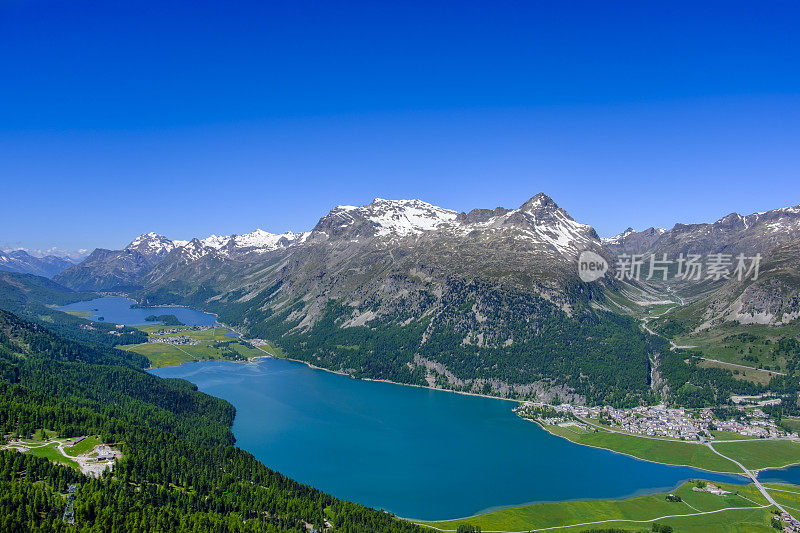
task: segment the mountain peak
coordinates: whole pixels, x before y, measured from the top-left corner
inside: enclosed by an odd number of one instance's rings
[[[521,205],[519,209],[526,212],[536,211],[544,209],[558,209],[559,207],[549,196],[542,192],[540,192]]]
[[[137,237],[124,249],[129,250],[134,250],[151,259],[159,260],[165,256],[176,247],[173,241],[162,235],[152,232],[148,232]]]
[[[439,207],[417,199],[390,200],[375,198],[371,203],[360,207],[340,205],[331,210],[329,214],[321,218],[314,231],[322,232],[331,237],[348,236],[352,238],[380,236],[407,236],[438,228],[443,224],[454,221],[458,215],[457,212]]]

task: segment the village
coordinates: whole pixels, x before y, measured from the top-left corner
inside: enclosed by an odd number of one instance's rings
[[[188,335],[178,335],[176,336],[172,336],[158,337],[148,336],[147,343],[152,344],[188,345],[192,346],[200,344],[200,341]]]
[[[788,433],[777,425],[760,407],[750,407],[740,406],[736,409],[739,416],[726,420],[716,419],[711,407],[692,411],[682,408],[673,408],[662,405],[637,407],[630,409],[619,409],[609,406],[598,406],[590,407],[579,405],[564,404],[551,406],[529,402],[518,408],[518,413],[523,417],[536,419],[548,425],[557,425],[562,427],[576,426],[589,431],[593,425],[591,421],[596,420],[605,427],[614,428],[627,433],[684,440],[706,441],[718,439],[712,431],[724,431],[751,438],[774,438],[797,437],[797,433]]]
[[[215,326],[202,325],[196,325],[188,326],[184,325],[182,326],[173,327],[167,328],[163,328],[156,331],[149,333],[152,335],[156,335],[160,336],[165,335],[169,335],[187,331],[206,331],[211,330],[215,328]]]

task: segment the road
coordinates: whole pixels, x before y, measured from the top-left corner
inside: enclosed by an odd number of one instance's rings
[[[761,509],[768,507],[770,505],[758,505],[749,507],[731,507],[709,511],[686,514],[667,515],[645,520],[621,519],[611,519],[573,524],[554,526],[542,528],[515,531],[495,530],[481,530],[485,533],[529,533],[558,530],[559,529],[590,526],[609,523],[617,523],[622,522],[626,523],[643,524],[651,523],[657,521],[672,518],[682,518],[695,516],[715,514],[727,511]],[[416,524],[434,530],[444,532],[455,532],[455,529],[444,529],[426,524],[418,524]]]
[[[757,476],[747,469],[739,462],[721,453],[715,449],[711,443],[706,443],[707,446],[716,454],[730,461],[740,467],[745,474],[749,477],[768,502],[776,507],[782,512],[788,514],[794,519],[795,518],[779,504],[774,499],[757,479]]]
[[[774,375],[785,375],[784,373],[780,372],[763,369],[760,369],[743,365],[728,362],[709,358],[701,357],[701,359],[712,362],[720,363],[725,365],[738,367],[749,370],[753,370],[759,372],[763,372]]]
[[[647,317],[642,318],[642,325],[643,329],[652,335],[662,337],[670,343],[670,350],[673,351],[677,349],[689,349],[696,348],[696,346],[688,345],[678,345],[670,339],[667,338],[649,328],[648,324],[649,318]],[[752,367],[704,357],[700,357],[700,359],[711,362],[732,366],[748,370],[767,373],[773,375],[785,375],[784,373]],[[669,309],[657,317],[669,312],[672,308]]]

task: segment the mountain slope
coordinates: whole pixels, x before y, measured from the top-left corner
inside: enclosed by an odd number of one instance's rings
[[[683,330],[702,330],[722,325],[728,322],[737,322],[741,324],[759,324],[777,326],[788,324],[800,318],[800,268],[797,263],[800,256],[800,239],[778,246],[765,252],[758,278],[753,281],[752,276],[739,280],[735,278],[724,281],[719,288],[676,313],[672,320],[680,323]]]
[[[384,513],[340,500],[268,469],[250,454],[233,446],[234,439],[230,429],[236,411],[229,403],[196,391],[196,387],[186,381],[158,378],[129,363],[129,354],[119,358],[59,337],[40,327],[0,310],[0,435],[31,436],[36,430],[47,429],[63,437],[95,435],[121,449],[122,455],[111,473],[93,480],[66,466],[51,464],[45,459],[6,450],[0,451],[0,506],[4,531],[203,531],[262,532],[323,530],[330,521],[338,531],[369,532],[378,531],[419,532],[420,528]],[[65,491],[67,484],[76,484],[73,528],[61,523],[65,499],[54,494]]]
[[[600,240],[592,227],[576,221],[545,194],[536,195],[517,208],[476,209],[462,214],[417,200],[376,200],[364,206],[336,206],[307,233],[275,235],[259,230],[244,235],[214,236],[182,242],[147,233],[121,252],[98,252],[68,274],[88,270],[85,286],[79,276],[57,278],[72,286],[123,287],[142,303],[191,305],[212,311],[252,336],[268,339],[296,358],[352,375],[517,397],[623,404],[646,402],[657,392],[650,379],[665,347],[641,331],[634,320],[619,314],[637,314],[649,302],[681,300],[705,302],[698,316],[708,315],[710,322],[730,319],[735,313],[756,317],[764,305],[781,320],[794,318],[793,293],[767,284],[737,289],[725,279],[697,282],[624,281],[615,279],[613,256],[618,253],[756,253],[787,244],[800,232],[800,208],[787,208],[746,216],[730,215],[711,224],[677,225],[670,230],[627,231],[615,238]],[[585,250],[593,251],[613,266],[600,280],[585,284],[577,275],[577,258]],[[775,277],[791,288],[796,282],[787,275]],[[763,294],[770,289],[777,296],[769,298]]]
[[[641,232],[635,232],[630,228],[621,234],[610,239],[604,239],[604,243],[612,253],[666,253],[670,256],[676,256],[681,253],[705,254],[714,253],[736,254],[743,253],[750,255],[772,249],[779,245],[800,239],[800,205],[743,216],[737,213],[732,213],[712,223],[696,224],[676,224],[671,230],[665,230],[650,228]]]
[[[576,258],[586,248],[605,253],[594,229],[575,221],[546,195],[539,194],[516,209],[477,210],[459,214],[415,200],[399,201],[378,200],[362,207],[337,207],[324,216],[301,243],[254,257],[232,255],[195,241],[171,253],[143,278],[143,288],[136,296],[147,303],[182,303],[210,309],[256,336],[268,338],[298,358],[354,375],[512,396],[637,403],[649,393],[649,354],[659,349],[629,320],[593,309],[594,302],[604,300],[603,287],[613,287],[612,279],[588,286],[577,278]],[[613,375],[604,371],[615,365],[627,371]],[[596,363],[605,357],[607,366]]]

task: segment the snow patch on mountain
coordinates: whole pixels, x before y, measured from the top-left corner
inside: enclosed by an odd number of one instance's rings
[[[137,237],[125,248],[128,250],[135,250],[148,257],[160,259],[177,247],[173,241],[162,235],[152,232],[148,232]]]
[[[213,253],[218,250],[210,246],[205,245],[203,241],[195,238],[179,249],[179,261],[185,263],[193,262],[209,254]]]
[[[356,222],[365,220],[372,224],[375,236],[383,237],[390,236],[404,237],[436,229],[455,220],[458,215],[457,211],[441,208],[417,199],[405,200],[388,200],[377,198],[370,204],[358,207],[352,206],[338,206],[331,211],[328,216],[341,228],[346,227]]]
[[[217,249],[221,248],[227,244],[231,237],[229,236],[219,236],[213,234],[199,241],[203,244],[203,246],[212,248]]]
[[[257,228],[254,232],[246,234],[232,237],[234,245],[239,248],[250,248],[264,252],[287,247],[300,241],[305,234],[299,234],[289,231],[282,234],[274,234]]]

